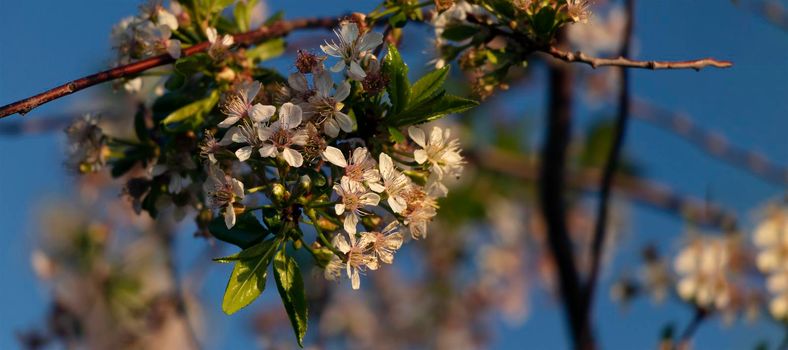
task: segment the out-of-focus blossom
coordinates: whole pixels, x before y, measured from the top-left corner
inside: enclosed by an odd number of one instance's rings
[[[714,308],[721,309],[726,307],[731,302],[731,282],[728,275],[731,263],[731,243],[722,237],[696,237],[685,246],[675,259],[674,268],[680,277],[677,287],[677,292],[682,299],[689,301],[703,308]]]
[[[204,185],[204,190],[208,199],[209,206],[222,210],[227,228],[231,228],[235,225],[236,219],[234,204],[244,198],[244,186],[242,182],[225,174],[218,166],[208,165],[208,171],[209,175]]]

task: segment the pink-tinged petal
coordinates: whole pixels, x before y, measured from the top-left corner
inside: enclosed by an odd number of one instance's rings
[[[323,127],[325,134],[333,138],[337,137],[340,131],[339,127],[337,123],[334,119],[329,119],[324,122],[324,127]]]
[[[408,129],[408,133],[411,139],[418,145],[423,148],[426,146],[426,136],[423,130],[420,128],[414,126],[410,126]]]
[[[347,232],[352,235],[354,235],[357,231],[356,227],[358,223],[358,218],[355,213],[349,212],[345,215],[345,217],[343,221],[343,226],[346,232]]]
[[[353,120],[346,114],[338,111],[334,113],[334,118],[341,129],[346,132],[351,132],[353,129]]]
[[[253,151],[253,147],[249,146],[245,146],[236,150],[235,154],[239,161],[243,162],[250,158]]]
[[[366,74],[362,67],[361,67],[357,61],[351,61],[350,64],[349,68],[348,75],[355,80],[363,80],[366,76]]]
[[[249,143],[250,139],[249,141],[247,137],[243,131],[242,133],[240,128],[236,128],[235,132],[231,135],[230,136],[231,141],[235,143]]]
[[[220,141],[218,143],[219,145],[224,146],[231,144],[233,139],[234,135],[239,132],[239,128],[235,126],[231,126],[228,130],[224,135]]]
[[[223,128],[227,128],[231,126],[237,122],[240,118],[239,116],[229,116],[217,125],[219,126],[217,127]]]
[[[224,217],[225,223],[227,228],[230,229],[235,225],[236,221],[236,216],[233,208],[231,205],[224,209]]]
[[[261,123],[266,122],[270,120],[271,116],[273,116],[276,110],[274,106],[267,105],[263,105],[259,103],[251,107],[249,112],[249,116],[256,122]]]
[[[259,154],[263,157],[274,157],[278,154],[276,147],[271,144],[264,144],[259,150]]]
[[[285,160],[290,166],[295,167],[300,167],[303,163],[303,156],[297,151],[290,148],[284,148],[282,155]]]
[[[323,153],[324,158],[331,163],[337,166],[344,168],[348,165],[342,153],[339,149],[332,146],[327,146]]]
[[[349,96],[350,90],[350,83],[346,81],[343,81],[342,83],[338,85],[334,95],[334,99],[338,102],[340,102],[344,100]]]
[[[301,73],[297,72],[292,74],[288,77],[288,83],[291,88],[299,92],[303,93],[309,90],[307,80],[305,75]]]
[[[383,38],[384,38],[382,33],[374,32],[367,32],[362,38],[358,47],[358,50],[362,52],[364,51],[371,50],[375,48],[383,43]]]
[[[414,151],[414,160],[419,164],[424,164],[427,160],[427,154],[425,150],[421,149]]]
[[[287,130],[292,129],[300,125],[302,118],[302,111],[300,107],[289,102],[287,102],[281,106],[280,111],[280,124],[282,128]]]

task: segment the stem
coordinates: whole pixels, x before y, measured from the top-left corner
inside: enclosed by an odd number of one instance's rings
[[[550,67],[549,113],[547,123],[547,133],[542,155],[542,165],[540,180],[540,193],[541,207],[548,232],[548,244],[557,268],[561,298],[564,305],[575,349],[591,349],[595,347],[592,340],[590,326],[582,316],[582,303],[579,274],[575,265],[572,243],[568,233],[564,199],[565,181],[565,164],[571,131],[572,75],[569,66]]]
[[[705,319],[707,315],[706,311],[697,307],[693,318],[682,333],[682,334],[676,348],[681,349],[690,341],[696,332],[700,325]]]
[[[618,97],[618,109],[614,129],[613,142],[604,167],[597,211],[597,218],[592,241],[591,254],[591,266],[588,279],[583,297],[583,318],[590,318],[592,313],[593,298],[598,280],[608,223],[610,199],[615,173],[618,168],[623,146],[629,118],[630,103],[629,86],[629,73],[627,69],[621,67],[621,84]],[[628,56],[630,49],[630,44],[633,30],[634,0],[625,0],[626,18],[624,36],[619,53],[623,57]]]
[[[304,211],[312,222],[312,225],[315,229],[317,233],[318,238],[322,244],[330,250],[336,255],[344,259],[345,254],[340,251],[335,247],[330,242],[319,227],[317,221],[316,215],[307,211]]]

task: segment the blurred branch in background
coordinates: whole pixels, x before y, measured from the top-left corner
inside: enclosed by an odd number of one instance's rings
[[[762,179],[779,186],[784,187],[788,184],[788,169],[769,160],[762,154],[730,144],[725,136],[718,132],[705,129],[695,124],[688,114],[678,112],[674,112],[661,108],[641,99],[634,99],[632,115],[637,118],[650,123],[671,132],[684,139],[701,150],[727,163],[751,173]]]
[[[768,22],[785,31],[788,31],[788,12],[786,12],[785,5],[777,0],[747,0],[746,8],[752,11],[763,18]],[[734,2],[738,3],[741,1],[735,0]]]
[[[635,203],[680,216],[697,225],[723,228],[733,225],[736,221],[736,216],[732,213],[716,204],[696,198],[681,195],[671,191],[668,186],[654,182],[619,173],[613,183],[613,188],[625,195]],[[521,156],[492,149],[471,151],[466,155],[470,162],[484,169],[500,173],[524,181],[532,182],[538,180],[539,165]],[[568,179],[568,185],[576,189],[587,192],[598,192],[600,177],[599,169],[586,169],[579,173],[569,174]]]

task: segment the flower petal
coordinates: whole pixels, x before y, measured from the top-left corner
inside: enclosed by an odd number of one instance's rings
[[[297,151],[290,148],[284,148],[282,152],[282,156],[289,165],[293,167],[300,167],[303,163],[303,156]]]
[[[249,146],[245,146],[236,150],[235,154],[239,161],[243,162],[250,158],[253,151],[253,147]]]
[[[256,122],[260,123],[267,122],[274,114],[276,110],[274,106],[267,105],[263,105],[259,103],[252,106],[249,111],[249,116]]]
[[[347,163],[342,153],[339,149],[332,146],[327,146],[323,153],[324,158],[331,163],[338,166],[343,168],[347,166]]]

